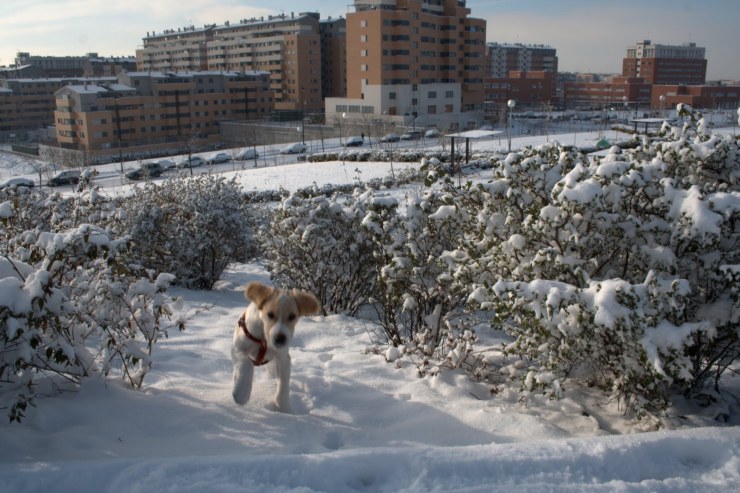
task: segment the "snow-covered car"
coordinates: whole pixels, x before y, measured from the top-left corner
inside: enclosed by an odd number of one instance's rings
[[[206,164],[210,165],[224,163],[231,161],[231,156],[224,152],[220,152],[212,155],[208,156],[206,160]]]
[[[235,155],[235,160],[246,160],[255,159],[259,157],[258,152],[253,148],[247,148],[242,150]]]
[[[149,177],[157,177],[161,175],[163,171],[159,164],[155,162],[148,162],[142,164],[139,168],[132,170],[125,174],[126,178],[133,180],[137,180]]]
[[[436,138],[440,136],[440,132],[436,129],[429,129],[424,133],[424,137],[427,138]]]
[[[2,183],[0,183],[0,189],[15,187],[25,187],[30,188],[35,186],[34,181],[30,179],[21,177],[15,177],[9,179]]]
[[[197,167],[204,165],[205,161],[199,156],[192,156],[189,161],[187,157],[186,157],[178,161],[176,165],[178,169]]]
[[[401,139],[400,138],[397,134],[393,133],[389,133],[384,136],[379,140],[382,142],[397,142]]]
[[[280,152],[282,154],[298,154],[306,152],[307,148],[305,144],[298,142],[300,143],[294,143],[287,146],[283,148]]]
[[[51,187],[64,185],[69,184],[75,184],[79,182],[81,175],[78,170],[66,170],[60,172],[50,179],[46,184]]]
[[[345,146],[350,147],[362,146],[364,144],[364,140],[362,137],[358,136],[354,136],[348,138],[345,143]]]
[[[415,140],[420,139],[422,135],[420,131],[417,131],[413,130],[415,131],[410,131],[403,134],[400,137],[401,140]]]

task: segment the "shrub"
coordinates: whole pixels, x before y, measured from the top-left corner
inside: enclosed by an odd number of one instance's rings
[[[227,267],[232,263],[247,260],[253,252],[253,239],[251,232],[255,218],[242,196],[240,187],[236,181],[205,174],[192,178],[167,180],[159,184],[149,183],[135,189],[131,196],[121,200],[120,207],[126,212],[121,228],[130,234],[132,242],[132,253],[146,267],[161,272],[169,272],[176,276],[176,283],[195,289],[211,289]]]
[[[82,225],[63,233],[55,233],[31,230],[7,239],[3,244],[4,255],[0,260],[0,393],[10,421],[20,421],[37,395],[69,384],[76,385],[83,378],[98,374],[118,374],[131,386],[140,387],[152,364],[151,355],[153,344],[167,332],[163,322],[171,316],[171,299],[164,293],[173,277],[164,273],[155,277],[129,260],[126,239],[113,240],[106,231],[91,225]]]
[[[313,292],[321,302],[323,313],[343,313],[354,317],[367,302],[374,287],[374,273],[372,259],[372,245],[369,237],[359,226],[369,204],[366,195],[356,194],[352,195],[336,195],[331,198],[320,196],[304,198],[295,194],[285,200],[275,212],[263,236],[264,248],[272,275],[277,283]]]

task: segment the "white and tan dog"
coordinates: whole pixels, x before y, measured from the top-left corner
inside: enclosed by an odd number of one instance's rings
[[[288,291],[273,288],[257,282],[252,282],[246,286],[245,295],[251,302],[240,318],[234,330],[232,352],[234,386],[232,394],[236,403],[243,405],[250,399],[254,371],[254,367],[274,361],[278,380],[274,403],[278,410],[285,412],[291,412],[289,396],[289,383],[291,371],[291,361],[289,353],[289,347],[293,337],[296,323],[299,317],[317,313],[320,309],[320,304],[314,295],[308,292],[292,290]]]

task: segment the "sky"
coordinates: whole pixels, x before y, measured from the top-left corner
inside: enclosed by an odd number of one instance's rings
[[[557,49],[560,71],[581,72],[619,73],[627,47],[643,39],[662,44],[678,44],[693,42],[707,49],[708,79],[740,79],[740,58],[737,54],[740,38],[737,22],[740,17],[740,2],[736,0],[624,0],[617,2],[610,0],[467,0],[472,16],[487,19],[487,41],[492,42],[547,44]],[[247,18],[293,12],[318,11],[322,18],[342,16],[353,10],[351,0],[325,0],[318,2],[287,0],[279,2],[260,0],[130,0],[121,3],[103,0],[3,0],[0,4],[0,65],[12,64],[18,50],[37,55],[72,56],[95,52],[102,56],[133,56],[147,33],[192,25],[217,24]]]

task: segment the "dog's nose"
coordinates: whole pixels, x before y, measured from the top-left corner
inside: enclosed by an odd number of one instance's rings
[[[274,339],[275,345],[275,346],[279,347],[284,346],[287,342],[287,338],[285,334],[280,333],[276,335]]]

